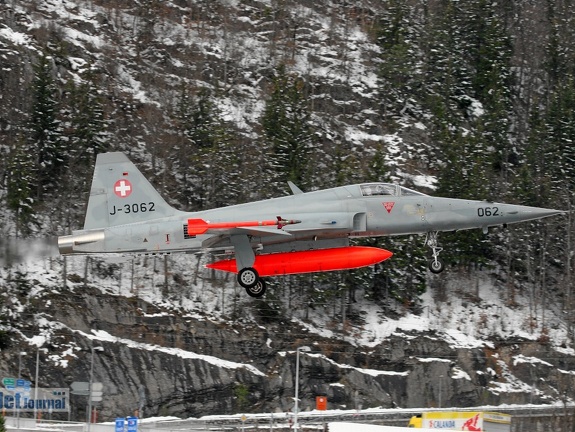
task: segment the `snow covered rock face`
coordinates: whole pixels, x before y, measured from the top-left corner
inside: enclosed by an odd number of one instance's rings
[[[225,322],[213,316],[184,313],[167,304],[153,304],[141,299],[101,293],[109,288],[77,287],[69,292],[38,293],[38,303],[49,302],[51,308],[45,310],[37,323],[43,338],[41,386],[58,386],[88,380],[92,346],[104,348],[94,353],[94,381],[104,383],[104,401],[98,404],[102,420],[127,415],[140,407],[146,416],[169,415],[184,417],[226,413],[270,411],[286,412],[292,408],[294,391],[296,355],[294,347],[304,343],[313,347],[312,352],[300,352],[300,385],[301,409],[314,409],[316,395],[327,395],[332,408],[474,406],[488,404],[540,402],[548,400],[565,371],[558,371],[528,354],[542,349],[535,344],[498,348],[456,348],[442,339],[439,333],[395,334],[373,348],[360,348],[351,344],[334,343],[333,339],[310,334],[308,339],[295,341],[281,330],[287,325],[300,334],[303,330],[295,323],[274,323],[265,328],[254,323]],[[73,418],[82,418],[84,408],[83,397],[72,396]],[[24,357],[23,376],[31,378],[35,366],[33,357]],[[17,350],[3,353],[4,358],[17,358]],[[7,376],[13,374],[9,369],[0,368]],[[551,356],[550,351],[539,355]]]

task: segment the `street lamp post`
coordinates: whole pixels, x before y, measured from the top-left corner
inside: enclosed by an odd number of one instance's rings
[[[26,352],[19,352],[18,375],[18,379],[19,381],[21,377],[21,373],[22,365],[21,367],[22,360],[22,356],[28,355],[27,354]],[[19,397],[18,402],[18,406],[16,407],[17,417],[17,426],[19,429],[20,425],[20,408],[21,400]]]
[[[38,390],[39,368],[39,361],[40,345],[37,346],[36,361],[35,379],[34,398],[34,419],[36,425],[37,423],[37,410]]]
[[[300,362],[299,359],[300,351],[308,352],[312,350],[307,346],[302,346],[297,348],[296,361],[295,396],[294,415],[294,419],[293,430],[298,432],[299,428],[298,421],[299,403],[298,405],[299,399],[299,366]]]
[[[93,378],[94,360],[94,356],[95,350],[101,352],[104,350],[103,347],[94,347],[92,342],[91,351],[91,361],[90,372],[89,385],[88,406],[87,431],[90,432],[92,419],[92,390]]]
[[[441,408],[442,406],[442,385],[443,375],[440,375],[439,378],[439,399],[438,408]]]

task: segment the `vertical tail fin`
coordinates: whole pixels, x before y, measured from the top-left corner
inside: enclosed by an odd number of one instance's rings
[[[131,161],[122,152],[101,153],[97,157],[85,220],[84,229],[88,230],[145,221],[174,215],[177,211],[166,203],[160,195]]]

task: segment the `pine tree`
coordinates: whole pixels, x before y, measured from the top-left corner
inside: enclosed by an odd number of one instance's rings
[[[67,115],[67,134],[68,138],[67,153],[71,164],[76,167],[81,166],[89,168],[94,165],[97,154],[106,151],[109,147],[107,132],[107,124],[104,113],[102,98],[98,90],[95,71],[88,66],[86,70],[80,74],[81,81],[79,83],[72,79],[67,82],[67,92],[69,108]]]
[[[267,102],[262,120],[264,135],[271,149],[270,153],[272,185],[274,190],[287,192],[288,188],[286,184],[288,180],[305,189],[311,184],[311,167],[313,163],[311,159],[315,140],[311,124],[311,114],[308,107],[305,91],[305,84],[302,79],[288,74],[283,67],[279,67],[274,79],[270,98]]]
[[[225,121],[212,93],[206,89],[201,90],[195,98],[190,96],[187,89],[183,89],[176,115],[176,120],[182,133],[182,144],[174,148],[172,159],[182,184],[179,195],[179,199],[195,210],[217,207],[237,202],[240,168],[244,155],[235,148],[235,135],[230,127]]]
[[[29,125],[29,147],[28,151],[36,156],[35,165],[35,178],[32,184],[36,189],[36,199],[42,199],[45,192],[52,190],[57,186],[57,182],[64,164],[64,159],[60,123],[57,117],[58,111],[58,105],[56,97],[56,86],[52,77],[52,61],[51,57],[43,55],[34,67],[34,80],[32,84],[32,89],[34,100]]]
[[[492,149],[491,162],[494,176],[488,178],[492,184],[506,184],[509,179],[509,170],[517,161],[514,146],[510,139],[510,125],[508,119],[512,117],[512,106],[511,97],[512,79],[511,66],[512,46],[510,37],[498,15],[498,7],[492,2],[485,0],[476,0],[471,8],[471,13],[468,19],[472,43],[468,51],[470,58],[470,64],[475,65],[472,84],[474,95],[483,105],[485,112],[477,126],[479,136],[485,139],[485,148]],[[503,179],[503,183],[494,181]]]
[[[207,200],[209,207],[220,207],[237,203],[240,192],[242,182],[240,178],[241,171],[242,159],[245,155],[238,151],[236,145],[235,136],[231,130],[220,117],[220,124],[213,130],[215,141],[214,146],[204,153],[207,158],[206,165],[208,172],[206,187],[207,191]]]
[[[575,188],[575,151],[572,144],[575,137],[575,88],[574,84],[575,60],[572,48],[573,34],[573,19],[570,6],[551,1],[547,5],[547,17],[549,35],[545,48],[545,57],[542,62],[547,86],[533,97],[532,106],[528,121],[528,133],[521,157],[521,164],[513,183],[513,192],[519,201],[528,205],[553,208],[569,208]],[[559,291],[565,311],[570,311],[572,262],[573,251],[569,224],[559,218],[542,222],[534,222],[513,227],[509,255],[512,269],[510,279],[536,287],[546,282],[540,276],[564,278],[563,288]]]
[[[481,157],[481,181],[475,184],[498,184],[501,177],[506,178],[510,163],[516,160],[509,137],[510,131],[507,119],[511,114],[511,70],[510,66],[511,50],[510,38],[497,14],[496,6],[482,0],[476,0],[464,3],[451,0],[444,0],[429,21],[427,31],[430,47],[426,64],[426,86],[428,90],[425,105],[429,109],[433,123],[432,131],[443,150],[439,161],[453,161],[450,157],[459,155],[462,148],[468,148],[467,154],[474,160]],[[472,140],[475,150],[470,151],[468,140]],[[501,191],[491,190],[489,194],[497,194]],[[472,192],[486,193],[481,190]]]
[[[200,149],[213,148],[217,142],[217,138],[214,132],[218,127],[218,117],[219,113],[212,98],[211,92],[206,89],[201,89],[197,97],[191,104],[183,99],[182,102],[182,110],[186,110],[182,115],[184,131],[185,135],[193,144],[196,149]],[[184,106],[187,102],[188,106]]]
[[[415,13],[412,5],[406,0],[390,0],[386,5],[376,24],[376,34],[377,42],[381,49],[381,61],[380,74],[382,86],[380,90],[383,101],[384,116],[397,116],[398,112],[414,115],[420,115],[421,109],[417,96],[420,90],[422,76],[419,41],[419,27],[414,17]]]
[[[425,89],[424,104],[431,113],[432,119],[440,130],[459,128],[466,123],[467,119],[474,117],[473,106],[473,91],[471,87],[472,77],[471,66],[466,60],[467,43],[460,4],[451,0],[444,0],[439,3],[434,14],[430,14],[425,31],[427,42],[425,46],[426,57],[425,62]]]
[[[510,169],[518,160],[510,134],[510,126],[507,119],[511,117],[511,47],[510,38],[497,14],[497,6],[483,0],[464,2],[444,0],[434,15],[430,17],[427,29],[430,44],[426,73],[428,93],[424,104],[431,113],[432,125],[431,130],[440,150],[437,164],[439,169],[437,194],[457,198],[484,199],[496,199],[506,192]],[[493,256],[493,252],[482,233],[475,231],[452,235],[441,235],[453,245],[443,254],[447,261],[462,264],[481,263]]]
[[[546,139],[543,145],[547,148],[539,155],[546,162],[546,166],[542,167],[548,174],[551,181],[551,192],[555,195],[555,199],[561,200],[559,196],[566,196],[568,192],[575,190],[575,138],[575,80],[572,75],[565,78],[555,91],[545,119]]]
[[[36,192],[33,187],[36,183],[36,161],[33,154],[28,151],[24,145],[20,145],[11,150],[10,157],[7,169],[7,206],[14,212],[16,221],[16,237],[28,235],[32,231],[32,226],[35,222],[35,210],[34,205]]]
[[[11,337],[10,333],[8,329],[8,320],[5,314],[2,297],[0,297],[0,350],[6,349],[6,348],[10,347],[11,343]],[[6,429],[3,429],[4,425],[4,420],[0,411],[0,432]]]

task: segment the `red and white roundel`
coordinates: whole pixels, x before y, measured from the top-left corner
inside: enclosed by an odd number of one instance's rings
[[[114,187],[114,192],[117,196],[121,198],[125,198],[129,196],[132,192],[133,189],[131,183],[126,179],[122,179],[115,182]]]

